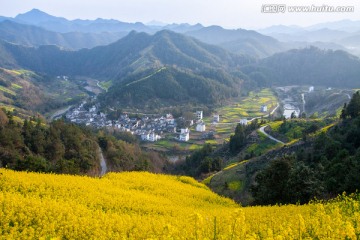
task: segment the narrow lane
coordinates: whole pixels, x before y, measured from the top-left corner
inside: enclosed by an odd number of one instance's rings
[[[269,125],[264,125],[266,126],[261,126],[263,127],[259,128],[259,131],[265,135],[267,137],[272,140],[282,144],[286,144],[285,143],[273,137],[265,132],[265,128]]]
[[[100,164],[101,169],[100,176],[106,175],[105,174],[107,171],[107,165],[105,159],[103,155],[102,149],[99,146],[99,150]]]

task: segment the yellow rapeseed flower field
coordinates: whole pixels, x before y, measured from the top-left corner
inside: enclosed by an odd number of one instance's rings
[[[360,239],[360,212],[359,201],[354,198],[342,197],[330,203],[317,203],[301,206],[292,205],[265,207],[250,207],[242,208],[231,200],[219,196],[213,193],[205,186],[188,177],[170,176],[140,172],[110,173],[101,178],[95,178],[76,176],[19,172],[0,169],[0,239]]]

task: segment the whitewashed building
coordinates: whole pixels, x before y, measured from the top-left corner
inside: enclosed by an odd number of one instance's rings
[[[248,120],[245,118],[243,119],[241,119],[239,123],[243,125],[247,125],[248,124]]]
[[[196,131],[199,132],[205,132],[206,131],[206,127],[204,122],[199,122],[196,126]]]
[[[190,137],[189,136],[189,132],[190,132],[188,128],[184,128],[186,129],[181,129],[181,132],[179,136],[179,140],[185,142],[189,141]]]
[[[268,110],[267,105],[262,105],[260,111],[263,112],[267,112]]]
[[[197,110],[196,115],[197,120],[202,120],[203,118],[203,111],[198,111]]]
[[[155,142],[161,139],[161,136],[157,135],[155,132],[151,131],[152,132],[145,132],[145,133],[141,135],[141,140],[146,141]]]
[[[220,116],[217,114],[213,116],[213,122],[218,122],[216,123],[220,122]]]

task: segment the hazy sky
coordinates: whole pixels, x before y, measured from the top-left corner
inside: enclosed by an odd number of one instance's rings
[[[360,20],[360,0],[354,0],[137,0],[24,0],[0,0],[0,16],[5,16],[14,17],[19,13],[23,13],[35,8],[39,9],[55,16],[60,16],[70,19],[74,19],[78,18],[82,19],[111,18],[128,22],[142,22],[146,23],[155,20],[167,23],[181,23],[185,22],[193,24],[197,23],[201,23],[205,25],[219,25],[228,28],[242,28],[255,29],[268,26],[281,24],[286,25],[297,25],[306,26],[321,22],[333,21],[345,19]],[[287,12],[283,13],[261,13],[261,7],[265,4],[285,4],[288,6],[326,5],[333,6],[354,6],[355,11],[352,13],[291,13]]]

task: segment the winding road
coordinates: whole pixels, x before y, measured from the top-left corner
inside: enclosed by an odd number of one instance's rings
[[[105,174],[107,171],[107,165],[105,159],[103,155],[103,153],[100,147],[99,148],[100,163],[101,169],[100,176],[106,175]]]
[[[96,83],[98,87],[106,92],[107,92],[107,89],[103,87],[100,85],[100,81],[99,80],[95,80],[98,82]]]
[[[305,107],[306,103],[305,98],[305,94],[303,93],[300,95],[302,96],[303,108],[303,112],[305,112]]]
[[[274,141],[282,144],[286,144],[285,143],[273,137],[265,132],[265,128],[269,125],[266,125],[261,127],[260,126],[259,131],[265,135],[265,136]]]
[[[70,110],[70,108],[74,106],[75,105],[72,105],[67,107],[62,109],[61,109],[57,111],[53,114],[52,115],[50,118],[51,121],[54,120],[59,117],[66,113],[66,112]]]

